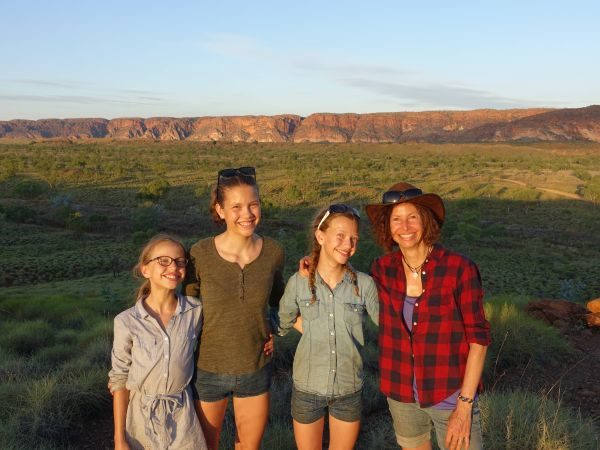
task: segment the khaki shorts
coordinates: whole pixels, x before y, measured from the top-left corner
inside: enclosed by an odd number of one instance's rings
[[[390,411],[393,421],[393,425],[397,440],[399,445],[405,448],[409,448],[416,447],[431,439],[432,423],[435,428],[438,446],[443,450],[448,449],[444,444],[447,431],[448,420],[453,410],[444,410],[431,407],[421,408],[418,403],[407,403],[399,402],[390,398],[387,398]],[[475,402],[473,409],[470,442],[469,450],[483,450],[480,414],[479,408]]]

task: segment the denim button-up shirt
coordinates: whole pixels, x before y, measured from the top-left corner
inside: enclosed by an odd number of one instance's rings
[[[350,275],[347,272],[341,281],[332,291],[317,273],[315,281],[316,301],[312,303],[308,279],[296,273],[289,280],[279,306],[279,334],[285,334],[292,328],[298,316],[302,317],[303,334],[298,344],[293,363],[293,382],[298,390],[330,397],[352,394],[360,390],[363,384],[363,364],[361,354],[364,343],[363,324],[367,312],[376,325],[378,322],[379,309],[377,289],[371,277],[361,272],[357,272],[358,296]]]

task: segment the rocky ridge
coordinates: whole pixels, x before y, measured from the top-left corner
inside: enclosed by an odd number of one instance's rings
[[[595,105],[583,108],[567,109],[531,109],[407,112],[359,114],[316,113],[305,118],[294,114],[267,116],[225,116],[186,118],[171,118],[155,117],[151,118],[85,119],[57,119],[0,121],[0,138],[19,139],[39,139],[58,138],[77,139],[100,138],[123,139],[186,140],[205,142],[282,142],[385,143],[417,141],[437,143],[552,141],[585,141],[600,142],[600,106]]]

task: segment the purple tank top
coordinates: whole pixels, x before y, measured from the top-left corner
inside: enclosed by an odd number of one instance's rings
[[[417,297],[406,296],[405,299],[403,309],[403,319],[406,326],[412,334],[413,314]],[[459,395],[460,389],[432,407],[441,410],[453,410],[456,408],[457,400],[457,396]],[[419,402],[416,380],[413,374],[413,392],[414,398],[417,403]]]

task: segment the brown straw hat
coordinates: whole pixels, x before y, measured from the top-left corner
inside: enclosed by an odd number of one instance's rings
[[[429,193],[424,193],[419,189],[409,183],[401,182],[393,185],[383,194],[382,203],[378,204],[371,204],[366,206],[366,211],[369,218],[370,222],[374,224],[376,220],[384,210],[384,208],[392,207],[397,204],[408,202],[429,208],[433,213],[441,228],[445,218],[445,209],[443,201],[437,194]]]

